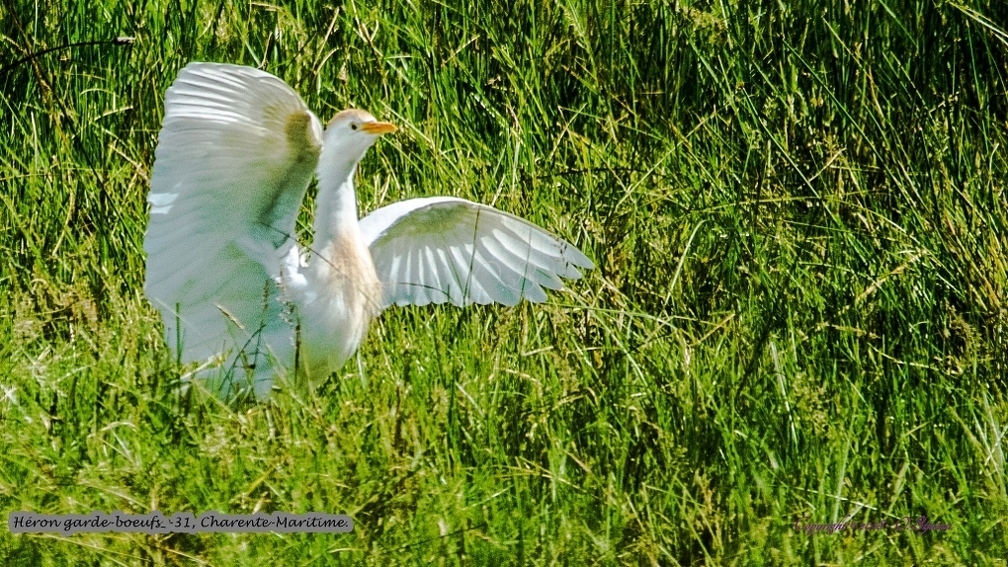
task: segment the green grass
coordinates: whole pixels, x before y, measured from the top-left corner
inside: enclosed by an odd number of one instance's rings
[[[218,0],[63,3],[5,0],[0,5],[0,510],[48,513],[317,511],[350,514],[356,523],[352,534],[13,535],[0,528],[0,557],[5,565],[552,564],[764,564],[1005,565],[1008,554],[1008,481],[1005,474],[1008,392],[1008,11],[1000,1],[623,2],[583,0],[470,7],[429,2],[331,5],[302,0],[284,6]],[[392,309],[374,325],[358,356],[318,393],[280,392],[266,404],[229,407],[198,391],[181,400],[174,392],[180,372],[162,341],[158,315],[142,296],[145,199],[165,90],[180,67],[194,59],[257,65],[289,81],[323,120],[352,104],[398,124],[402,131],[379,142],[362,164],[358,192],[362,211],[415,196],[454,195],[494,205],[543,225],[579,245],[598,268],[542,306]],[[859,523],[925,515],[949,531],[924,533],[893,529],[810,535],[795,525],[838,522],[850,514]],[[133,45],[69,45],[131,35]],[[309,227],[310,198],[299,225]]]

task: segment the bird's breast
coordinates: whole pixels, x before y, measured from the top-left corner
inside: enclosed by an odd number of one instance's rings
[[[300,318],[300,357],[304,362],[303,369],[311,381],[323,380],[331,372],[339,369],[356,350],[365,337],[370,321],[380,310],[381,288],[370,253],[358,234],[340,234],[314,253],[307,271],[307,287],[302,304],[298,306]]]

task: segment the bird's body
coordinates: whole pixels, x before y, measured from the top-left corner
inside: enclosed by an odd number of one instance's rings
[[[342,366],[357,348],[365,336],[370,322],[381,310],[381,286],[370,253],[355,222],[354,223],[337,232],[335,236],[314,252],[314,259],[304,268],[304,278],[294,280],[292,271],[284,271],[284,280],[287,285],[289,299],[304,314],[312,313],[317,316],[300,318],[301,351],[305,357],[303,369],[310,378],[317,379]]]
[[[164,319],[166,340],[184,362],[204,362],[196,373],[226,398],[249,386],[261,399],[268,395],[275,377],[321,379],[344,364],[365,337],[370,321],[390,304],[452,303],[457,305],[497,302],[512,305],[524,298],[543,302],[546,289],[562,288],[560,277],[576,278],[593,264],[576,248],[528,222],[487,206],[451,197],[411,199],[386,206],[358,221],[353,180],[358,163],[377,138],[396,129],[359,109],[339,112],[325,130],[293,89],[276,77],[253,68],[211,63],[187,64],[166,94],[165,116],[156,151],[150,191],[151,216],[144,244],[148,259],[145,291]],[[318,179],[313,243],[301,251],[293,238],[296,216],[313,173]]]

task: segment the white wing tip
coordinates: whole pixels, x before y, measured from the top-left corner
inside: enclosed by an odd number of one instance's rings
[[[570,263],[585,270],[590,270],[595,268],[595,263],[577,248],[572,245],[568,245],[563,254],[565,260]]]

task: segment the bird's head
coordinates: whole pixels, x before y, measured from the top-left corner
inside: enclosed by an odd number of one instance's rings
[[[353,178],[357,165],[379,136],[397,130],[393,124],[376,120],[370,113],[356,109],[349,109],[337,113],[329,123],[323,135],[323,143],[316,170],[320,193],[331,190],[337,190],[344,187],[350,189],[345,195],[340,190],[339,194],[349,200],[335,208],[341,210],[352,211],[353,219],[356,220],[356,205],[353,190]]]
[[[368,112],[357,109],[348,109],[337,113],[329,123],[325,131],[323,147],[339,148],[339,153],[345,156],[355,163],[361,159],[366,152],[381,135],[393,132],[397,129],[395,125],[387,122],[380,122]]]

